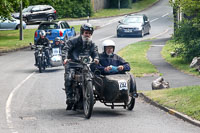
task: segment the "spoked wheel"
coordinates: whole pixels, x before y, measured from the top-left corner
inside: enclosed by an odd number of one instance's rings
[[[38,64],[39,72],[42,73],[42,58],[40,57],[38,57]]]
[[[43,61],[42,66],[43,70],[45,70],[46,66],[46,63],[44,55],[43,57],[42,60],[43,58],[42,63]]]
[[[127,104],[127,108],[128,110],[132,110],[134,108],[135,102],[135,98],[133,96],[129,96],[129,100]]]
[[[83,96],[83,104],[84,114],[87,119],[89,119],[91,116],[93,110],[94,100],[93,92],[92,81],[88,81],[88,82],[85,89]]]

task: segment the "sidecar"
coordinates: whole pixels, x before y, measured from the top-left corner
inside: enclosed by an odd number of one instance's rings
[[[135,102],[135,98],[131,95],[130,90],[130,83],[131,77],[130,79],[130,74],[126,73],[124,74],[105,75],[95,75],[94,79],[94,83],[95,89],[94,91],[95,99],[100,101],[101,102],[105,104],[103,105],[110,106],[113,110],[115,106],[119,106],[129,109],[127,110],[131,110],[134,108]]]
[[[51,53],[50,56],[50,64],[52,67],[56,67],[61,66],[63,65],[61,53],[61,49],[59,48],[52,48],[51,52],[49,53]]]

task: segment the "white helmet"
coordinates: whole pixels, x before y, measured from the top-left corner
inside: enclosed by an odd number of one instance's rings
[[[113,46],[114,47],[113,50],[114,53],[115,47],[116,46],[114,41],[109,39],[106,40],[105,39],[102,43],[102,51],[105,52],[105,47],[109,46]]]
[[[46,36],[46,32],[43,30],[41,30],[39,34],[41,35],[39,36]]]

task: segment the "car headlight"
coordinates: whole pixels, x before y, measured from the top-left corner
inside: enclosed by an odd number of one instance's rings
[[[142,27],[136,27],[135,30],[140,30],[138,31],[142,30]]]
[[[120,30],[124,29],[123,28],[119,26],[117,29]]]

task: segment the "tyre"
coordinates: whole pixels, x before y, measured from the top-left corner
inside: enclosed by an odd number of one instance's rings
[[[16,30],[20,29],[20,25],[17,25],[16,28]]]
[[[142,30],[141,33],[140,37],[143,37],[144,35],[144,30]]]
[[[46,60],[44,56],[43,55],[42,62],[42,67],[44,71],[46,67]]]
[[[117,37],[121,37],[121,35],[117,33]]]
[[[37,62],[38,60],[38,64],[39,72],[42,73],[42,58],[40,57],[39,56]]]
[[[82,92],[84,92],[83,95],[83,104],[84,114],[87,119],[89,119],[91,116],[93,109],[94,102],[93,89],[92,81],[88,81],[87,85],[86,86],[85,91]]]
[[[27,24],[28,23],[28,19],[27,18],[23,18],[23,21]]]
[[[135,98],[131,96],[129,96],[129,100],[127,104],[127,108],[128,110],[132,110],[134,108],[135,104]]]
[[[47,21],[51,22],[52,21],[55,19],[51,16],[50,15],[47,19]]]

